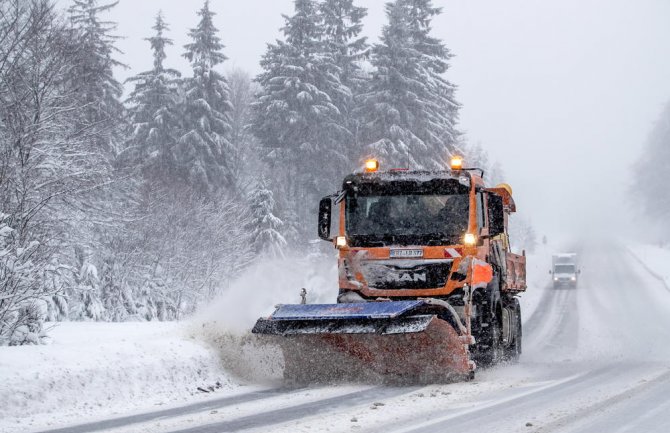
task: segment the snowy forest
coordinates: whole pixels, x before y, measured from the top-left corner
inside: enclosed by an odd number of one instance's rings
[[[645,144],[644,156],[639,159],[635,168],[635,180],[631,193],[637,199],[639,207],[639,213],[652,223],[652,230],[646,235],[652,235],[661,245],[670,242],[670,196],[667,185],[670,174],[670,102],[668,102],[656,122]]]
[[[153,56],[153,67],[121,83],[113,72],[123,65],[123,54],[116,47],[116,25],[105,16],[117,3],[105,0],[72,0],[66,8],[52,0],[4,0],[0,2],[0,259],[0,344],[38,343],[44,334],[44,321],[83,320],[100,321],[177,320],[226,289],[226,284],[255,260],[315,250],[317,199],[338,189],[343,176],[359,168],[366,157],[375,155],[385,166],[438,169],[455,153],[465,155],[470,164],[483,167],[492,183],[501,180],[501,170],[479,145],[470,145],[458,127],[459,107],[455,86],[446,77],[452,55],[443,41],[431,36],[431,20],[443,11],[428,0],[394,0],[385,5],[387,22],[376,44],[360,36],[366,11],[351,0],[295,0],[293,14],[284,17],[283,37],[268,44],[257,76],[227,66],[225,35],[207,1],[193,12],[193,24],[182,52],[192,71],[183,75],[171,67],[165,48],[172,44],[169,24],[158,11],[145,39],[147,54]],[[657,135],[667,141],[668,119]],[[529,242],[535,243],[531,225],[527,224]],[[666,153],[668,146],[651,144]]]

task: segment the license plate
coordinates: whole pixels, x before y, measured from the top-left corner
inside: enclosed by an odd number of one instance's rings
[[[390,258],[418,258],[423,257],[423,249],[390,249]]]

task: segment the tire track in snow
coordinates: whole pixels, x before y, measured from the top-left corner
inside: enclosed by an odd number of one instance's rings
[[[371,403],[378,400],[391,398],[416,391],[419,387],[392,388],[388,387],[376,387],[339,396],[338,396],[301,404],[280,409],[272,410],[227,421],[212,423],[206,425],[173,431],[169,433],[212,433],[235,432],[255,428],[266,427],[320,414],[336,410],[350,408]]]
[[[550,285],[548,285],[543,289],[543,293],[535,309],[529,318],[526,319],[523,323],[524,327],[528,327],[528,329],[533,329],[537,328],[537,325],[542,322],[542,317],[545,316],[550,306],[550,300],[554,294]]]
[[[537,308],[533,314],[524,324],[524,342],[529,350],[524,350],[524,354],[529,353],[542,353],[552,350],[552,351],[574,348],[576,344],[576,338],[579,320],[577,309],[577,300],[576,289],[554,289],[548,286]]]
[[[133,425],[157,420],[168,417],[172,418],[210,410],[223,408],[231,406],[259,400],[266,399],[292,392],[300,392],[300,389],[292,390],[284,388],[276,388],[235,395],[193,404],[185,406],[128,416],[116,418],[50,430],[42,431],[38,433],[82,433],[95,432],[114,428],[127,427]]]
[[[644,381],[632,388],[597,403],[582,408],[575,412],[533,431],[533,433],[546,433],[554,431],[577,433],[604,432],[641,432],[650,433],[654,432],[663,433],[670,431],[670,401],[666,398],[670,393],[670,371],[648,381]],[[665,414],[664,420],[659,422],[659,416]]]
[[[517,392],[509,396],[491,402],[484,400],[474,407],[463,410],[462,409],[449,411],[444,415],[423,423],[418,426],[395,430],[398,433],[430,433],[446,431],[485,431],[489,427],[499,425],[501,420],[507,419],[512,415],[531,414],[533,408],[538,407],[542,408],[551,407],[555,402],[575,394],[583,390],[588,390],[599,383],[607,380],[618,373],[618,366],[612,365],[571,377],[548,386],[542,386],[533,391]]]

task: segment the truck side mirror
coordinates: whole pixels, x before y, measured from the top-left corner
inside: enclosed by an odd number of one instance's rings
[[[489,235],[492,237],[505,233],[505,226],[503,202],[503,197],[492,193],[488,195],[488,213]]]
[[[330,237],[332,213],[332,201],[331,197],[322,198],[319,204],[318,229],[318,236],[323,240],[332,241],[332,238]]]

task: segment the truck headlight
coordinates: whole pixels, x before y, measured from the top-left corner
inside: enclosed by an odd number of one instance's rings
[[[476,244],[476,237],[474,234],[470,233],[466,233],[464,236],[463,241],[464,239],[464,244],[467,245],[472,246]]]
[[[571,278],[572,281],[576,281],[576,277],[574,276],[572,277]]]

